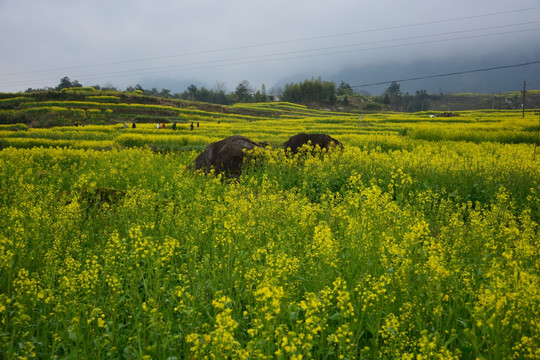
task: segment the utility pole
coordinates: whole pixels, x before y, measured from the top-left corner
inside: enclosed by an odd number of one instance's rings
[[[523,84],[522,99],[522,118],[524,118],[525,112],[525,106],[526,88],[526,82],[525,80]]]
[[[533,157],[533,161],[535,161],[536,151],[537,146],[539,146],[540,144],[539,139],[540,141],[540,112],[538,112],[539,118],[539,124],[536,139],[534,150]]]

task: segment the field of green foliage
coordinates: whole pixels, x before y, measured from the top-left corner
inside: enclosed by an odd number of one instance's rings
[[[454,117],[432,117],[433,113],[346,114],[314,110],[288,103],[236,105],[225,112],[195,109],[175,112],[162,129],[156,129],[156,122],[131,124],[95,125],[87,120],[92,109],[119,111],[123,103],[93,96],[85,104],[84,125],[39,129],[20,124],[0,125],[0,351],[4,358],[193,359],[540,359],[540,149],[536,147],[539,118],[533,113],[486,111],[460,112]],[[238,180],[203,174],[190,169],[194,159],[209,143],[237,133],[270,146],[251,156]],[[288,157],[280,145],[294,134],[326,132],[343,143],[344,150],[307,151]],[[25,99],[14,111],[41,111]],[[46,106],[68,109],[77,104],[52,103]]]

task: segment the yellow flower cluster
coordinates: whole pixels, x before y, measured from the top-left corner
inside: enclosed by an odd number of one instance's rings
[[[231,317],[232,309],[228,307],[231,301],[229,297],[224,296],[219,299],[212,301],[214,307],[218,312],[215,319],[215,324],[213,329],[210,333],[201,335],[196,333],[192,333],[188,334],[186,339],[187,343],[191,345],[189,352],[194,358],[216,359],[233,357],[232,358],[238,359],[247,357],[247,353],[240,348],[240,343],[234,339],[234,332],[239,324]]]
[[[332,236],[331,229],[326,224],[322,224],[315,227],[313,242],[311,246],[310,256],[312,257],[313,268],[321,266],[326,267],[332,267],[334,268],[338,266],[339,252],[337,245]]]
[[[70,148],[49,147],[47,141],[96,141],[159,143],[178,149],[190,145],[179,135],[159,131],[144,123],[129,133],[108,126],[0,131],[0,214],[0,336],[0,350],[5,358],[62,358],[223,359],[356,359],[375,358],[433,359],[478,358],[531,359],[540,358],[540,286],[538,234],[540,218],[540,161],[532,159],[534,146],[518,133],[535,131],[532,117],[519,122],[516,113],[466,112],[457,120],[429,118],[429,113],[405,114],[369,114],[359,124],[357,116],[324,114],[308,119],[292,114],[311,110],[284,104],[290,116],[251,122],[232,116],[218,126],[216,119],[207,119],[191,145],[238,132],[260,141],[268,137],[276,147],[271,151],[259,149],[249,161],[245,172],[238,180],[195,172],[189,167],[198,151],[162,152],[150,147]],[[332,131],[345,145],[344,150],[318,150],[291,156],[276,148],[294,132]],[[492,130],[500,142],[459,142],[457,136],[470,139]],[[44,147],[11,148],[10,140],[40,142]],[[435,141],[434,135],[450,138]]]

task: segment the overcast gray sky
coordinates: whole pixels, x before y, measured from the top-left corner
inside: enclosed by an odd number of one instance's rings
[[[109,83],[123,90],[127,86],[140,83],[145,87],[155,79],[167,79],[169,84],[197,82],[213,89],[219,81],[231,92],[241,80],[248,80],[255,88],[265,84],[267,89],[281,79],[300,74],[315,78],[347,67],[399,62],[436,61],[453,57],[458,61],[484,57],[501,57],[502,65],[506,65],[505,56],[511,53],[527,54],[529,49],[540,49],[540,0],[421,0],[413,1],[391,0],[364,1],[342,0],[324,1],[302,0],[200,0],[194,1],[152,0],[79,0],[0,0],[0,91],[22,91],[30,87],[56,86],[64,75],[85,85]],[[534,58],[518,58],[516,62],[539,60]]]

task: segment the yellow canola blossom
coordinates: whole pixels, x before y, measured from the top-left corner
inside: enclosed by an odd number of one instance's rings
[[[287,116],[249,121],[232,115],[217,119],[200,114],[199,129],[157,130],[154,124],[138,124],[137,129],[118,130],[118,126],[61,127],[50,129],[0,130],[0,335],[0,350],[5,358],[72,358],[219,359],[386,359],[540,359],[540,285],[538,233],[540,218],[540,162],[531,137],[537,130],[538,118],[528,113],[523,121],[517,112],[465,111],[455,118],[431,118],[428,112],[409,114],[337,114],[278,103],[287,110]],[[268,140],[273,149],[258,149],[245,165],[245,171],[238,179],[193,171],[190,164],[209,142],[234,134],[243,134],[257,141]],[[289,136],[301,132],[327,132],[344,143],[344,149],[289,155],[279,147]],[[272,112],[271,104],[257,105],[252,108]]]

